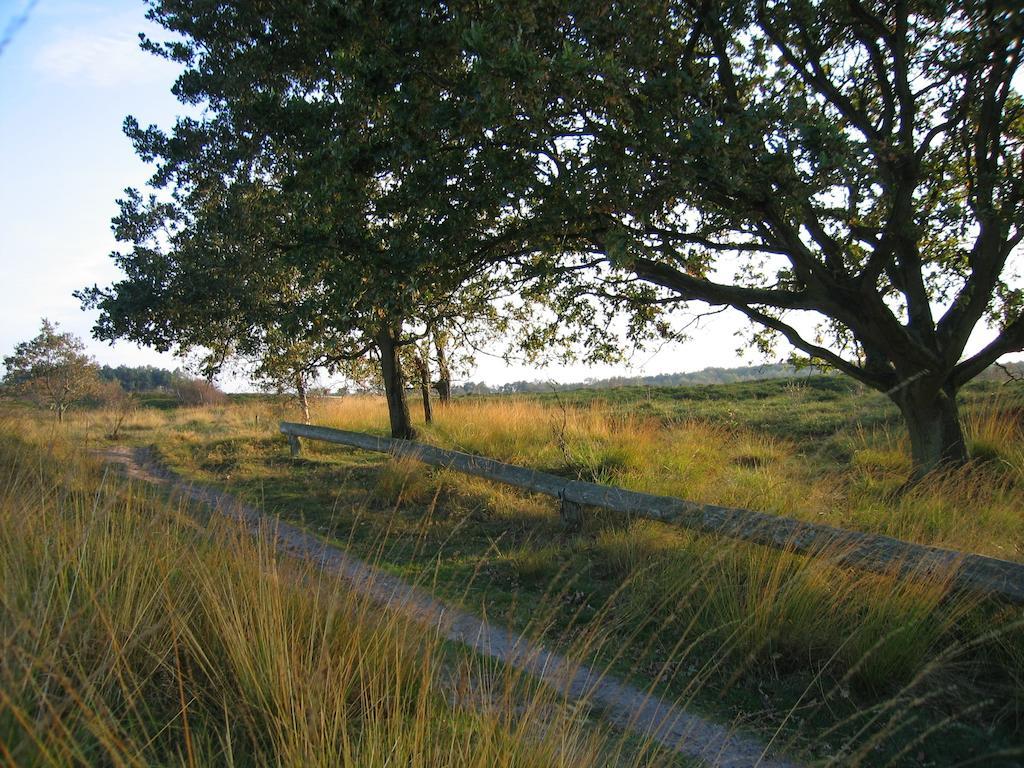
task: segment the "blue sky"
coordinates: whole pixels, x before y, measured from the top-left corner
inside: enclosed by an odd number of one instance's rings
[[[137,35],[146,25],[143,5],[135,0],[120,2],[66,2],[40,0],[0,57],[0,270],[4,299],[0,313],[0,352],[7,355],[16,342],[34,336],[44,315],[85,338],[95,317],[83,313],[70,292],[93,282],[107,284],[118,274],[108,255],[115,245],[109,225],[122,189],[146,181],[146,167],[135,156],[120,127],[127,113],[138,115],[144,122],[170,123],[177,109],[169,90],[175,76],[175,68],[138,50]],[[103,362],[174,364],[173,359],[127,344],[109,345],[92,342],[89,350]],[[27,6],[20,0],[0,0],[0,25],[5,25]]]
[[[180,106],[170,93],[178,68],[138,49],[139,31],[161,38],[161,30],[147,23],[143,0],[39,0],[0,57],[0,289],[0,357],[10,353],[17,342],[34,337],[44,316],[88,340],[89,351],[102,363],[177,367],[179,359],[126,343],[108,345],[88,338],[96,314],[83,312],[71,291],[95,283],[107,285],[119,276],[109,254],[116,246],[109,223],[116,210],[116,201],[125,187],[144,185],[149,173],[120,130],[125,116],[131,114],[143,124],[171,125]],[[557,367],[535,370],[484,357],[468,378],[496,383],[520,379],[552,379],[567,381],[625,373],[632,375],[696,370],[709,366],[730,366],[762,362],[756,355],[740,358],[735,351],[741,342],[734,334],[743,324],[735,315],[722,315],[705,322],[685,345],[634,354],[631,366]],[[0,0],[0,34],[31,5],[25,0]],[[975,349],[991,334],[981,331],[972,345]],[[244,382],[228,380],[229,389],[245,388]]]

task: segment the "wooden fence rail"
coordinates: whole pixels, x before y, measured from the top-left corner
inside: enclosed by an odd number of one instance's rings
[[[985,556],[907,542],[887,536],[859,532],[753,511],[698,503],[575,480],[482,457],[420,443],[303,424],[281,422],[280,431],[287,436],[294,456],[300,451],[300,437],[418,460],[429,465],[453,470],[561,499],[563,517],[577,520],[581,507],[598,507],[625,514],[672,523],[694,531],[718,535],[823,559],[836,565],[874,572],[951,579],[953,587],[987,594],[1015,604],[1024,604],[1024,565]]]

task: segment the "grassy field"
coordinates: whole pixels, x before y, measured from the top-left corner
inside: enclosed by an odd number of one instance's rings
[[[608,733],[599,723],[525,675],[479,657],[398,613],[387,611],[309,565],[276,557],[269,536],[255,540],[234,526],[186,508],[107,472],[62,436],[15,427],[9,416],[0,426],[0,765],[9,766],[394,766],[599,766],[682,765],[639,741]]]
[[[295,415],[279,404],[248,400],[220,409],[140,410],[126,419],[117,442],[153,446],[165,463],[194,479],[230,489],[273,513],[298,522],[465,606],[541,637],[725,721],[759,732],[807,759],[844,765],[1020,764],[1024,757],[1024,618],[1021,611],[950,593],[941,581],[915,582],[846,571],[759,547],[730,543],[647,522],[590,514],[579,532],[562,529],[551,500],[386,457],[307,443],[301,460],[290,459],[276,421]],[[440,413],[422,437],[428,441],[580,478],[708,502],[752,508],[1024,561],[1024,452],[1018,392],[989,384],[966,392],[963,416],[977,460],[968,467],[906,489],[907,451],[895,413],[880,400],[835,377],[699,388],[580,391],[536,398],[462,398]],[[313,423],[383,433],[387,422],[384,404],[376,398],[356,397],[318,403]],[[60,431],[89,447],[109,446],[114,415],[94,411],[77,415]],[[44,444],[56,426],[23,412],[16,428]]]

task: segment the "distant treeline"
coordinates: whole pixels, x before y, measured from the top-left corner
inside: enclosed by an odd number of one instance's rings
[[[167,391],[171,389],[176,377],[180,377],[182,373],[151,366],[128,366],[122,365],[115,367],[103,365],[100,370],[101,379],[119,382],[124,390],[132,392]]]
[[[767,379],[820,375],[824,372],[816,367],[797,367],[787,364],[763,364],[732,368],[709,367],[696,372],[663,374],[631,377],[620,376],[603,379],[587,379],[581,382],[559,383],[548,381],[519,381],[493,387],[483,382],[470,382],[452,387],[454,395],[534,393],[580,389],[597,389],[630,386],[682,386],[722,384]]]
[[[694,372],[631,377],[623,376],[566,383],[538,380],[513,382],[500,385],[490,385],[485,382],[469,382],[452,386],[452,395],[495,394],[521,394],[582,389],[600,389],[631,386],[654,386],[661,387],[723,384],[770,379],[821,375],[828,372],[816,367],[797,367],[787,364],[762,364],[734,368],[710,367]],[[99,372],[104,380],[118,381],[126,391],[135,392],[160,391],[175,392],[181,383],[193,379],[181,370],[172,371],[152,366],[116,366],[103,365]],[[1024,380],[1024,362],[1013,362],[991,367],[978,378],[983,380],[1004,381],[1011,377]],[[339,390],[340,395],[348,390]]]
[[[588,379],[579,382],[563,383],[539,380],[514,382],[494,386],[481,382],[469,382],[459,385],[453,385],[452,392],[459,395],[537,393],[583,389],[600,389],[633,386],[663,387],[712,385],[771,379],[830,375],[829,371],[813,366],[796,366],[779,363],[730,368],[709,367],[696,372],[663,374],[632,377],[620,376],[603,379]],[[1024,362],[1014,362],[992,366],[979,376],[979,380],[996,381],[1000,382],[1015,379],[1024,382]]]
[[[227,396],[212,382],[202,378],[196,378],[180,368],[173,371],[152,366],[121,366],[113,367],[105,365],[100,368],[100,379],[112,382],[118,382],[124,391],[134,393],[165,393],[182,405],[203,405],[220,404],[226,402]]]

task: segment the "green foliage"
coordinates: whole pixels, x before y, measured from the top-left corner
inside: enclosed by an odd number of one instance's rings
[[[493,323],[501,325],[518,307],[499,314],[490,302],[502,292],[498,273],[485,273],[497,250],[516,249],[499,225],[499,216],[530,163],[506,155],[503,141],[486,131],[476,111],[462,108],[476,91],[460,42],[469,22],[437,10],[421,13],[418,4],[319,4],[300,10],[293,3],[238,7],[229,3],[195,4],[153,2],[149,16],[176,36],[176,43],[146,47],[184,67],[175,90],[180,100],[205,106],[202,119],[181,119],[169,132],[128,119],[125,127],[141,157],[156,163],[151,195],[128,189],[114,232],[129,248],[113,255],[127,277],[108,288],[80,291],[82,301],[101,310],[96,332],[102,338],[126,337],[159,347],[207,348],[212,367],[233,355],[257,361],[259,377],[274,380],[360,358],[377,348],[399,421],[404,400],[402,373],[393,364],[393,346],[409,344],[441,323],[449,332]]]
[[[956,418],[956,392],[1003,354],[1024,347],[1019,289],[1006,266],[1022,239],[1024,104],[1017,88],[1024,10],[972,0],[849,3],[838,0],[740,0],[592,3],[558,0],[498,4],[394,2],[232,4],[154,0],[149,13],[175,40],[146,47],[184,67],[174,92],[202,112],[166,130],[125,122],[139,155],[156,164],[151,194],[129,189],[114,227],[127,249],[114,255],[126,279],[79,295],[101,311],[98,335],[211,350],[212,359],[309,344],[314,359],[348,360],[378,348],[393,411],[404,422],[404,382],[392,347],[414,342],[440,324],[449,330],[516,319],[515,340],[533,358],[570,346],[588,360],[621,355],[621,333],[634,342],[683,336],[669,310],[690,301],[736,309],[758,327],[749,341],[765,353],[782,337],[804,357],[843,372],[895,400],[908,424],[915,475],[966,460],[966,445]],[[968,356],[967,342],[985,317],[1000,329],[992,342]]]
[[[100,369],[100,376],[105,380],[119,382],[124,390],[134,392],[147,392],[157,390],[165,390],[170,387],[174,372],[153,366],[131,366],[121,365],[114,367],[104,364]]]

